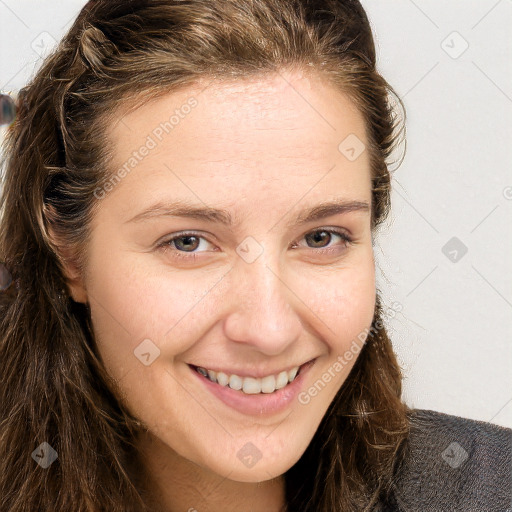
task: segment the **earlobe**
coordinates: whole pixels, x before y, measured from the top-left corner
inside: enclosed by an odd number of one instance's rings
[[[72,298],[75,302],[79,302],[84,304],[88,304],[88,297],[84,286],[81,279],[77,278],[73,280],[68,278],[66,278],[69,293]]]
[[[50,226],[48,229],[48,236],[53,247],[61,268],[68,288],[67,292],[75,302],[87,304],[88,300],[87,293],[81,276],[75,264],[70,250],[61,242],[59,238]]]

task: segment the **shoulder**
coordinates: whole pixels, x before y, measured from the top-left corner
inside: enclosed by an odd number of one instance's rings
[[[487,511],[512,512],[512,429],[485,422],[425,409],[413,409],[410,418],[411,428],[403,463],[397,470],[394,483],[394,492],[395,510],[402,512]]]

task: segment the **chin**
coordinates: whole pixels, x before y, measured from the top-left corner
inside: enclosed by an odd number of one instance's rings
[[[246,466],[235,454],[235,462],[231,462],[231,459],[227,461],[223,461],[221,464],[207,465],[208,469],[233,481],[249,483],[256,483],[268,481],[276,478],[284,474],[294,463],[294,457],[287,458],[281,455],[279,460],[265,461],[265,456],[262,454],[261,458],[255,462],[253,461]]]

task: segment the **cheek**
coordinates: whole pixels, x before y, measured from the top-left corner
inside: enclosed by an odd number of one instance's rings
[[[309,403],[313,396],[322,396],[315,400],[316,407],[323,411],[332,400],[350,373],[364,345],[373,320],[376,302],[375,274],[373,260],[368,259],[366,263],[344,268],[332,274],[329,279],[315,280],[318,284],[314,290],[310,289],[308,305],[318,319],[316,325],[322,340],[327,347],[327,353],[320,363],[317,369],[319,381],[301,403]]]
[[[371,325],[374,313],[376,296],[375,274],[373,260],[367,259],[362,259],[357,264],[338,269],[325,274],[305,276],[301,294],[310,308],[325,324],[325,339],[342,348],[352,337]]]
[[[88,290],[92,321],[100,354],[112,375],[118,378],[134,367],[140,364],[134,353],[143,341],[155,354],[172,360],[173,356],[187,349],[200,318],[205,318],[206,297],[220,277],[205,273],[199,280],[196,272],[174,272],[167,267],[163,273],[161,265],[148,265],[140,263],[141,258],[122,258],[110,258],[106,264],[97,265],[90,275],[94,276],[88,284]]]

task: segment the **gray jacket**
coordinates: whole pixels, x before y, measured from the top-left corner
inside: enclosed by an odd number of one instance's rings
[[[394,492],[389,502],[377,508],[377,512],[512,512],[512,429],[485,422],[460,417],[430,410],[415,409],[411,418],[410,453],[403,466],[396,473]]]

